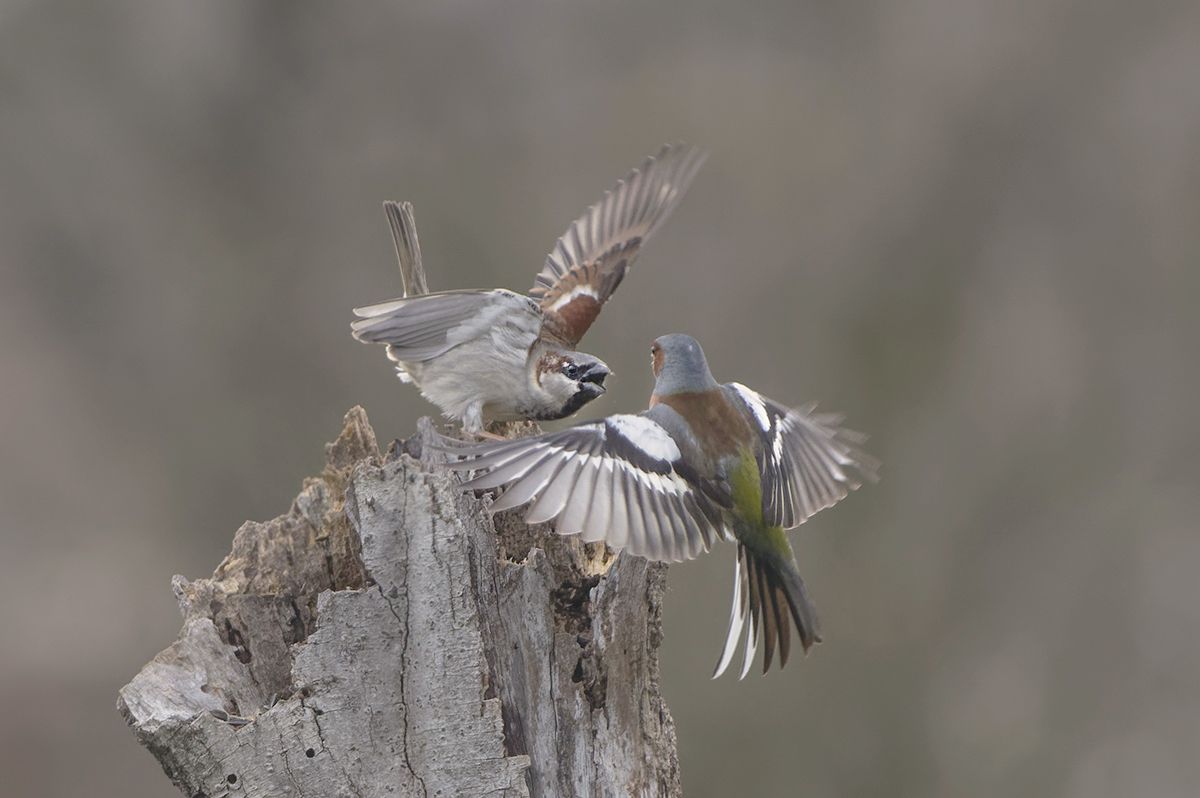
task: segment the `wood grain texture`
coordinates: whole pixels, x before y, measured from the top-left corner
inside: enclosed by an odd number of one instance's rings
[[[681,794],[673,723],[659,690],[657,654],[666,568],[526,525],[511,513],[489,518],[482,501],[460,493],[457,477],[438,467],[431,422],[422,419],[418,434],[381,457],[364,412],[355,407],[337,441],[327,447],[328,466],[320,477],[308,480],[289,512],[267,523],[247,523],[235,534],[232,550],[210,579],[172,582],[185,620],[179,637],[121,690],[118,705],[137,737],[159,760],[170,779],[188,796],[605,796]]]

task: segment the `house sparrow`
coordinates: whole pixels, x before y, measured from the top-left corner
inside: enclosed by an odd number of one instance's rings
[[[861,486],[857,474],[874,481],[878,463],[857,448],[865,437],[840,427],[841,416],[813,413],[815,405],[793,411],[738,383],[718,384],[711,374],[699,342],[686,334],[658,337],[651,350],[656,383],[648,411],[635,415],[615,415],[542,435],[474,445],[448,441],[447,446],[459,459],[448,467],[476,473],[462,485],[466,489],[506,488],[489,507],[492,513],[531,502],[526,518],[530,524],[556,520],[559,534],[582,534],[582,539],[662,562],[693,559],[721,537],[737,542],[732,610],[727,638],[713,677],[723,674],[735,652],[749,611],[741,675],[749,672],[760,637],[764,644],[763,673],[769,669],[777,646],[782,668],[789,656],[791,626],[794,622],[804,651],[821,640],[814,608],[807,597],[786,532]]]
[[[354,337],[363,342],[385,343],[402,381],[415,383],[424,396],[471,433],[482,433],[485,420],[549,420],[567,417],[604,392],[609,369],[601,359],[575,350],[576,346],[621,281],[645,241],[671,214],[705,158],[701,151],[685,144],[669,144],[647,159],[569,226],[547,258],[528,296],[502,289],[426,292],[410,205],[388,208],[406,285],[406,297],[354,310],[360,318],[351,325]]]

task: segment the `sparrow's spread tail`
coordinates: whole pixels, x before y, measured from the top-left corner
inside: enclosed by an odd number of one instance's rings
[[[729,628],[723,651],[712,678],[720,676],[727,668],[737,647],[748,613],[751,621],[746,631],[745,647],[740,678],[744,678],[752,665],[760,638],[764,644],[763,674],[769,670],[778,646],[781,668],[786,665],[790,653],[791,629],[794,622],[804,651],[821,640],[815,609],[809,599],[793,558],[752,553],[744,544],[739,543],[735,569],[734,593]]]
[[[426,281],[411,202],[384,201],[384,208],[392,234],[403,282],[405,298],[429,293]]]

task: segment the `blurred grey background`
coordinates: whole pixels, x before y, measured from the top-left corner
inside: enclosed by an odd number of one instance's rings
[[[363,4],[2,0],[0,10],[0,764],[6,795],[172,796],[176,792],[117,717],[114,694],[179,628],[169,576],[209,574],[241,522],[283,512],[352,404],[365,404],[382,440],[406,435],[429,406],[395,380],[382,352],[349,338],[350,307],[396,295],[400,285],[380,201],[413,200],[433,287],[528,286],[557,234],[621,175],[665,140],[684,137],[712,153],[682,208],[650,245],[586,342],[618,375],[593,415],[643,407],[649,391],[648,344],[660,332],[687,331],[703,340],[716,372],[794,404],[818,397],[870,434],[885,477],[794,534],[802,571],[822,613],[827,642],[780,674],[709,682],[727,618],[731,548],[672,569],[663,664],[689,794],[785,796],[1191,796],[1200,792],[1200,552],[1196,416],[1200,219],[1200,4],[927,0],[910,3],[515,3]]]

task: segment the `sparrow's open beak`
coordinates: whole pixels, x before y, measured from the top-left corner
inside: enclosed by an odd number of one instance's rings
[[[591,383],[598,387],[600,394],[605,391],[604,382],[611,372],[604,364],[597,362],[586,366],[579,379],[580,383]]]

